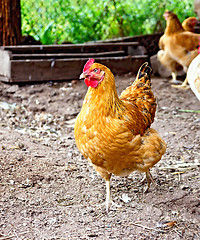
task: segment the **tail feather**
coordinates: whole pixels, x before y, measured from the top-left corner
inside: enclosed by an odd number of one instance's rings
[[[145,120],[147,124],[147,127],[150,127],[151,124],[154,120],[156,108],[156,100],[151,89],[151,77],[150,79],[151,68],[149,67],[147,62],[141,66],[139,70],[136,78],[132,85],[130,86],[121,93],[120,99],[124,101],[127,101],[137,106],[140,112],[142,113]]]
[[[136,80],[138,78],[139,79],[147,75],[149,79],[151,76],[150,74],[152,70],[148,65],[148,62],[145,62],[140,68],[138,72]]]
[[[149,84],[150,87],[151,85],[151,73],[152,69],[151,69],[149,65],[148,67],[148,62],[145,62],[140,68],[136,77],[135,82],[134,80],[133,85],[136,85],[142,82],[145,83]]]

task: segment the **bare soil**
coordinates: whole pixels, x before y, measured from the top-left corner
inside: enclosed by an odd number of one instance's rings
[[[172,88],[168,79],[152,77],[152,87],[158,102],[156,117],[152,127],[156,129],[167,143],[168,147],[166,152],[162,159],[151,171],[157,185],[157,188],[152,184],[148,194],[143,193],[146,183],[140,183],[144,175],[135,172],[124,178],[112,176],[111,187],[113,200],[122,206],[106,213],[105,208],[102,204],[105,200],[105,183],[89,165],[79,152],[75,144],[73,130],[74,121],[81,107],[87,88],[82,81],[41,83],[23,85],[0,83],[0,174],[0,240],[5,239],[94,239],[99,240],[122,239],[126,240],[139,239],[156,239],[163,240],[184,239],[195,240],[200,239],[200,192],[199,188],[200,148],[200,112],[186,112],[182,110],[200,110],[200,103],[191,90],[183,90]],[[116,76],[116,83],[119,93],[129,85],[134,79],[130,74],[125,76]],[[171,222],[171,227],[165,222]]]

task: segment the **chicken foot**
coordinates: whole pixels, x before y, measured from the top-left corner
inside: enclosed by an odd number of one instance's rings
[[[172,87],[177,88],[185,89],[185,90],[190,88],[188,85],[188,83],[187,76],[184,81],[181,85],[171,85]]]
[[[173,84],[179,84],[182,82],[179,80],[177,80],[177,73],[173,72],[170,74],[172,75],[172,79],[169,81]]]
[[[143,182],[147,181],[147,186],[144,191],[144,193],[147,193],[150,187],[151,181],[153,183],[156,188],[157,186],[149,170],[146,172],[145,171],[145,175],[141,182],[141,183],[145,183]]]

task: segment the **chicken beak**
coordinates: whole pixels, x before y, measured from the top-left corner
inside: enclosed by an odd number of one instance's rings
[[[84,71],[79,77],[79,79],[83,79],[86,78],[86,73]]]

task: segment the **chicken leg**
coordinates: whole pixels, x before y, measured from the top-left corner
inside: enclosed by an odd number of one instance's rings
[[[110,179],[108,180],[106,180],[106,203],[105,201],[106,206],[106,210],[108,213],[110,205],[112,204],[112,200],[110,190]]]
[[[182,82],[178,80],[177,79],[177,72],[171,72],[172,78],[170,81],[172,84],[179,84]]]
[[[105,205],[106,203],[106,210],[108,214],[109,210],[109,209],[111,205],[114,205],[116,207],[121,207],[121,205],[119,205],[112,201],[112,199],[110,189],[110,179],[108,180],[106,180],[106,200]]]
[[[116,207],[121,207],[121,206],[113,202],[112,200],[110,188],[110,183],[111,175],[113,174],[109,173],[102,168],[97,166],[93,165],[94,169],[98,172],[105,181],[106,183],[106,200],[104,204],[106,205],[106,210],[108,214],[109,210],[109,209],[111,205],[114,205]]]
[[[151,181],[153,183],[156,188],[157,186],[149,170],[146,172],[145,171],[145,175],[141,182],[144,183],[146,180],[147,182],[147,186],[144,191],[144,193],[147,193],[150,187]]]

